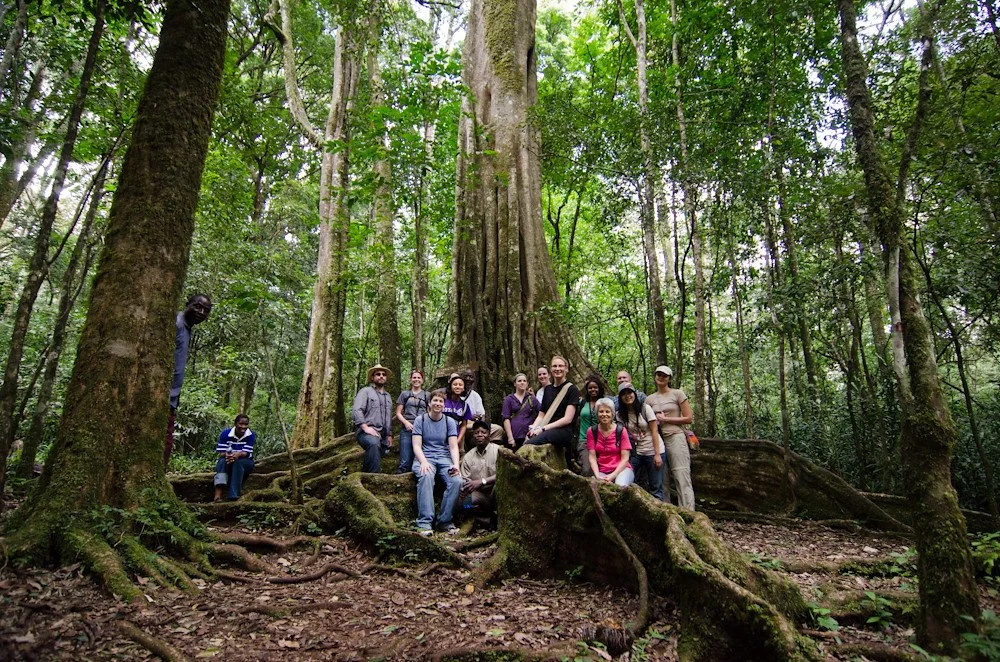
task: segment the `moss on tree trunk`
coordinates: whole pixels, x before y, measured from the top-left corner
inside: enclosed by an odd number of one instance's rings
[[[168,488],[162,461],[175,330],[173,322],[186,273],[203,166],[223,69],[229,1],[221,0],[193,3],[186,0],[168,1],[157,50],[138,110],[137,120],[113,200],[106,237],[57,437],[35,492],[6,525],[8,548],[13,556],[43,562],[71,562],[78,559],[105,580],[111,590],[126,597],[136,597],[123,571],[136,556],[112,547],[98,535],[98,524],[115,529],[114,540],[123,540],[128,528],[144,517],[157,524],[155,533],[181,542],[187,555],[199,551],[194,539],[204,534]]]

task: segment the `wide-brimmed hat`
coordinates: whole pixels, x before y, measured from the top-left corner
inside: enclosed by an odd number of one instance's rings
[[[658,373],[662,373],[668,376],[672,377],[672,372],[671,368],[665,365],[661,365],[656,367],[654,374]]]
[[[390,369],[386,367],[381,365],[380,363],[376,363],[376,364],[369,368],[367,372],[367,379],[370,383],[373,379],[373,373],[377,370],[381,370],[386,372],[387,377],[391,377],[393,373]]]

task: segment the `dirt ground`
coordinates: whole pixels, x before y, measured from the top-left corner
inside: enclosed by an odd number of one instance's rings
[[[637,601],[624,591],[566,580],[545,582],[522,578],[480,591],[471,585],[469,572],[431,566],[395,569],[377,564],[377,559],[341,537],[325,537],[320,545],[261,555],[276,576],[305,575],[332,563],[360,574],[356,577],[333,570],[317,580],[292,584],[269,583],[263,575],[232,571],[246,581],[197,582],[197,594],[166,590],[140,577],[147,603],[138,606],[119,602],[105,594],[76,566],[53,570],[3,568],[0,572],[0,660],[142,660],[156,657],[123,633],[122,623],[131,623],[192,659],[247,660],[415,660],[458,649],[510,648],[552,652],[557,659],[612,659],[601,648],[580,642],[589,627],[600,624],[618,625],[629,620]],[[715,528],[732,545],[758,563],[787,573],[800,585],[808,602],[839,585],[845,590],[915,592],[914,579],[903,576],[874,578],[825,572],[824,567],[850,560],[906,559],[906,541],[895,536],[834,530],[807,522],[785,526],[718,521]],[[894,614],[873,624],[841,623],[835,633],[814,623],[804,631],[815,639],[828,659],[867,659],[850,652],[850,644],[881,644],[906,653],[913,635],[912,615]],[[667,596],[655,600],[652,626],[621,660],[675,660],[679,615]],[[488,547],[468,553],[473,565],[482,561],[492,550]],[[998,599],[984,589],[984,608],[998,609]]]

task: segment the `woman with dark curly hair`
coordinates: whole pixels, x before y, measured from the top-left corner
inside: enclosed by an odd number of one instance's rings
[[[605,397],[605,389],[601,379],[595,375],[591,375],[584,381],[582,397],[579,402],[578,408],[580,413],[579,423],[578,446],[579,461],[585,477],[591,475],[587,442],[587,433],[589,429],[598,423],[596,408],[597,401]]]

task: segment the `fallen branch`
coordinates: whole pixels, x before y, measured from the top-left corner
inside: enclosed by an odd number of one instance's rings
[[[422,570],[418,573],[420,577],[424,577],[444,568],[447,567],[447,564],[440,562],[436,562],[431,564]]]
[[[142,631],[130,621],[119,621],[117,625],[120,632],[129,639],[143,647],[166,662],[190,662],[189,658],[165,641]]]
[[[237,573],[219,569],[214,569],[213,573],[217,578],[239,583],[255,583],[260,580],[257,578],[244,576]]]
[[[320,579],[332,571],[342,574],[348,577],[357,578],[361,577],[361,573],[338,563],[326,563],[323,567],[313,572],[301,575],[284,575],[268,577],[265,581],[275,584],[293,584],[304,583]]]

